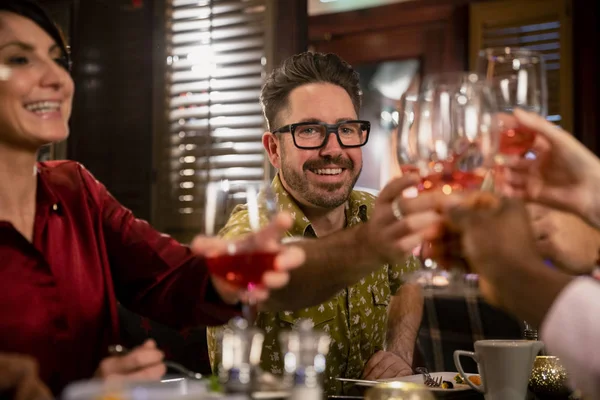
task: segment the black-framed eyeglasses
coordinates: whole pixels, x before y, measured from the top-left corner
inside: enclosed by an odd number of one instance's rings
[[[272,133],[291,133],[295,146],[300,149],[317,149],[325,146],[329,137],[329,133],[334,133],[341,147],[349,148],[360,147],[364,146],[368,140],[370,129],[370,122],[362,120],[351,120],[333,124],[328,124],[312,122],[306,122],[296,123],[284,126],[272,131]]]

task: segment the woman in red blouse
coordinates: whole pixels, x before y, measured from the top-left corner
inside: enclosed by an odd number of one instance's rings
[[[93,377],[95,372],[145,375],[155,377],[163,374],[162,355],[152,342],[144,343],[135,353],[120,360],[108,359],[98,368],[108,346],[118,342],[117,300],[133,311],[176,328],[192,326],[221,324],[237,313],[238,291],[208,274],[204,259],[166,235],[162,235],[117,202],[100,182],[80,164],[70,161],[35,163],[39,147],[68,137],[68,120],[71,112],[74,84],[68,72],[69,60],[65,45],[58,30],[42,9],[28,0],[1,0],[0,5],[0,280],[0,352],[29,354],[38,360],[42,380],[56,393],[73,380]],[[289,218],[282,217],[261,233],[260,239],[272,246],[290,224]],[[302,261],[302,253],[287,249],[278,256],[279,270],[295,267]],[[205,238],[197,240],[196,247],[200,253],[224,248],[225,242]],[[281,270],[265,277],[265,287],[280,288],[289,276]]]

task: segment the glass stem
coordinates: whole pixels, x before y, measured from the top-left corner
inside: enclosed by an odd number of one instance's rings
[[[246,302],[242,303],[242,314],[244,318],[248,323],[249,326],[253,326],[256,320],[258,312],[256,299],[254,297],[250,288],[247,292],[248,297]]]

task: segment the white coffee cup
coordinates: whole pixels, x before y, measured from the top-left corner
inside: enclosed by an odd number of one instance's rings
[[[539,341],[519,340],[481,340],[474,343],[475,352],[459,350],[454,351],[454,361],[456,367],[466,383],[476,390],[484,394],[485,400],[526,400],[528,383],[536,356],[543,347],[543,343]],[[460,362],[460,356],[468,356],[476,361],[481,378],[482,385],[474,385],[467,377]]]

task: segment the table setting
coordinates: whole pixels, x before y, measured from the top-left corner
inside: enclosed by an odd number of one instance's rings
[[[66,388],[62,398],[68,400],[151,400],[168,399],[211,400],[215,399],[240,400],[279,399],[283,400],[350,399],[384,400],[389,399],[408,400],[459,399],[511,400],[515,399],[532,400],[555,399],[573,400],[581,398],[567,386],[568,374],[557,357],[539,354],[543,349],[543,342],[528,340],[481,340],[474,343],[475,352],[456,350],[454,356],[457,371],[431,372],[421,366],[414,370],[415,374],[391,379],[371,380],[332,377],[337,380],[352,383],[364,389],[364,394],[359,396],[339,395],[326,395],[323,390],[323,376],[328,345],[328,335],[313,329],[309,321],[301,321],[298,328],[281,335],[281,340],[286,350],[286,367],[282,378],[260,370],[259,364],[262,348],[259,332],[248,325],[244,318],[236,318],[230,322],[220,339],[222,350],[220,368],[217,375],[206,377],[200,376],[175,363],[168,361],[179,373],[165,378],[160,382],[111,382],[93,381],[77,382]],[[477,363],[478,373],[464,373],[460,357],[472,357]]]

